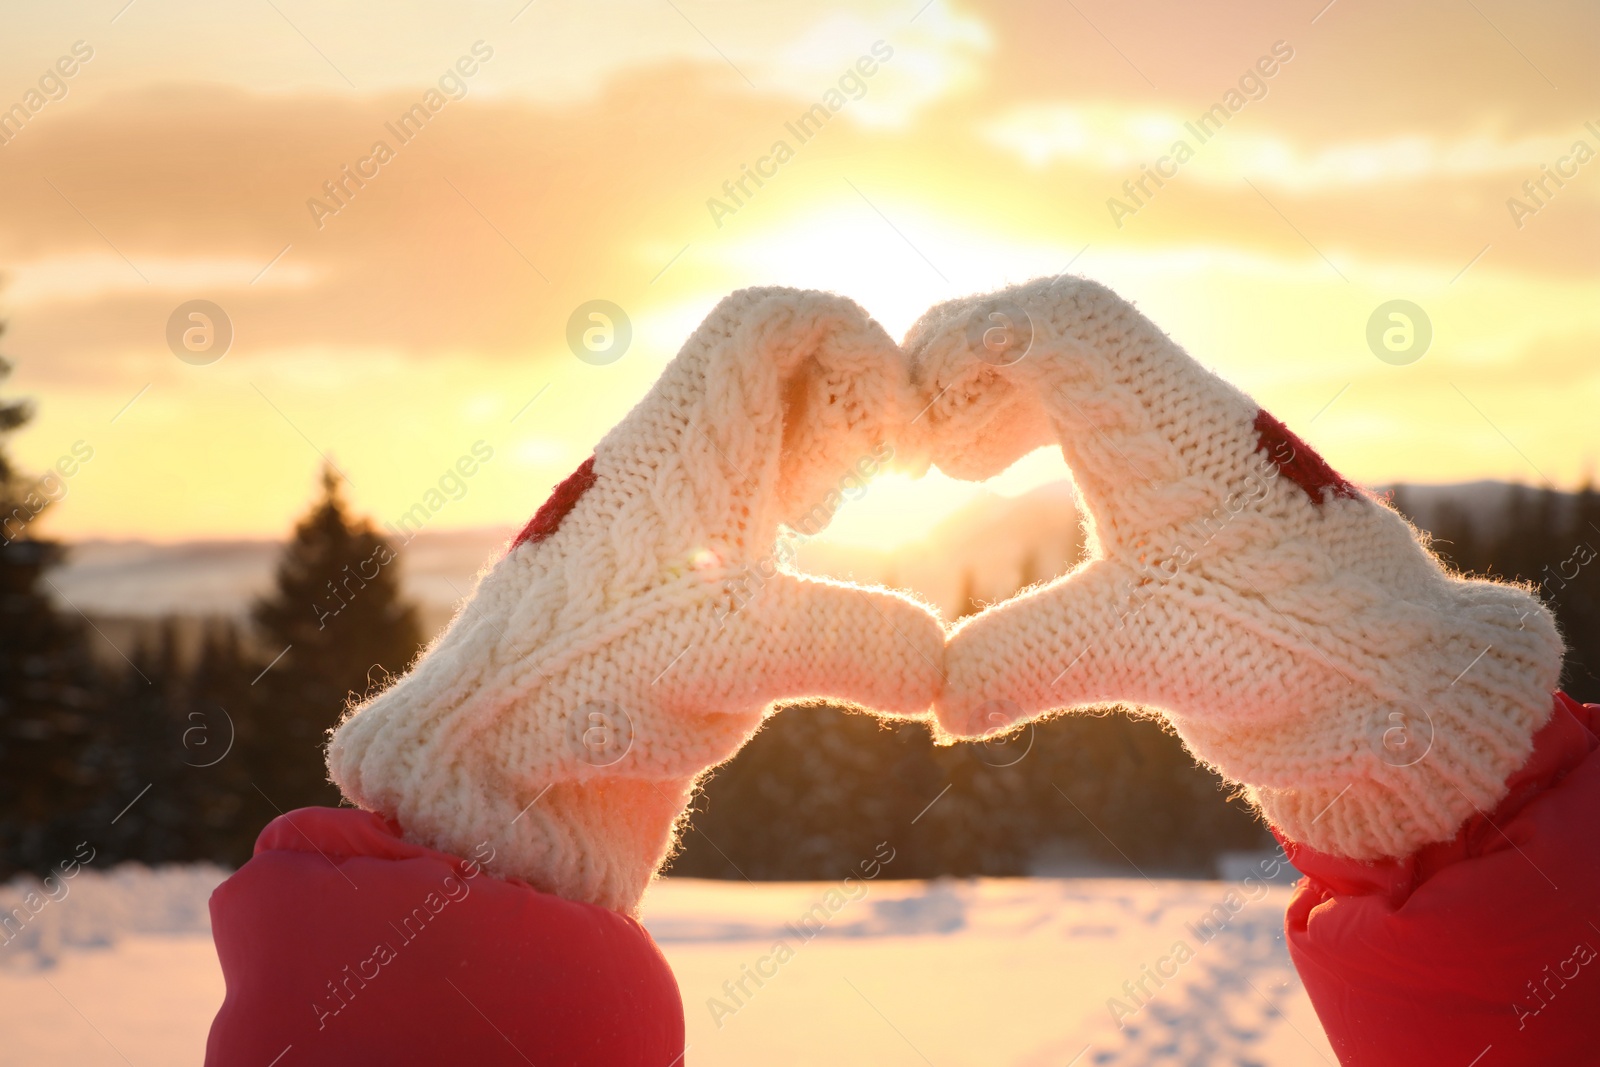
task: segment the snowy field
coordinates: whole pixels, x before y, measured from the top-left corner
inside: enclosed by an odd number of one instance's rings
[[[646,922],[670,960],[685,997],[690,1065],[870,1064],[879,1067],[1174,1065],[1265,1067],[1336,1064],[1283,947],[1281,921],[1289,889],[1228,883],[1126,879],[983,879],[966,881],[749,884],[682,880],[660,882],[646,901]],[[44,903],[20,934],[0,949],[0,1065],[179,1067],[201,1063],[205,1034],[224,991],[208,936],[205,900],[223,872],[202,866],[153,872],[132,866],[79,874],[61,900]],[[0,887],[0,905],[21,904],[22,884]]]

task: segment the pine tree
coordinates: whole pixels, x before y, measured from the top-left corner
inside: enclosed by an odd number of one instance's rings
[[[75,814],[92,801],[94,781],[86,755],[95,719],[93,671],[82,629],[56,612],[46,590],[44,572],[63,558],[60,545],[35,537],[33,523],[50,503],[44,483],[20,475],[0,448],[0,880],[22,869],[40,872],[70,856]],[[14,431],[29,420],[33,411],[26,401],[0,400],[0,436]],[[10,364],[0,358],[0,379],[10,374]]]
[[[251,786],[245,755],[255,743],[251,680],[256,674],[248,664],[237,625],[230,619],[209,621],[204,630],[198,658],[188,679],[179,744],[182,750],[187,793],[192,797],[193,821],[203,837],[203,847],[195,857],[236,867],[249,858],[259,826],[252,814],[263,801]]]
[[[185,673],[180,654],[176,619],[168,617],[136,645],[120,685],[114,688],[99,733],[97,769],[105,788],[92,823],[106,838],[99,857],[108,863],[132,859],[150,864],[182,862],[200,857],[204,847],[196,838],[192,804],[182,763],[182,709],[184,702]]]
[[[244,735],[250,721],[248,697],[251,668],[242,655],[237,627],[230,620],[202,625],[198,654],[185,654],[180,632],[184,620],[172,615],[159,621],[133,649],[130,663],[119,679],[106,681],[106,706],[96,731],[90,762],[99,788],[98,800],[86,819],[100,858],[108,863],[130,860],[151,864],[208,861],[236,867],[248,859],[262,823],[265,804],[253,789],[243,761]]]
[[[1488,566],[1483,545],[1470,512],[1464,503],[1454,498],[1448,498],[1440,504],[1432,533],[1434,537],[1430,547],[1456,571],[1464,574],[1482,573]]]
[[[1561,496],[1551,485],[1545,484],[1535,494],[1530,522],[1519,540],[1527,556],[1521,577],[1540,585],[1540,593],[1548,603],[1559,585],[1554,566],[1564,558],[1568,547]]]
[[[1515,483],[1509,492],[1488,552],[1490,565],[1494,576],[1509,579],[1523,578],[1535,581],[1542,562],[1530,547],[1528,538],[1538,533],[1535,529],[1534,504],[1526,486]]]
[[[1570,552],[1560,567],[1562,574],[1573,574],[1561,618],[1562,629],[1569,646],[1563,677],[1563,688],[1577,700],[1600,701],[1600,496],[1592,482],[1586,480],[1573,503],[1569,537]]]
[[[265,661],[254,688],[250,722],[242,726],[252,737],[247,762],[253,785],[274,809],[287,811],[300,806],[338,804],[339,794],[327,780],[323,755],[327,735],[349,703],[381,688],[390,676],[403,671],[421,648],[422,636],[415,607],[401,598],[397,553],[367,520],[352,518],[340,490],[340,479],[329,464],[322,473],[322,497],[297,526],[279,561],[273,593],[257,602],[252,613]]]
[[[1390,504],[1401,514],[1414,524],[1417,524],[1416,512],[1410,488],[1402,484],[1396,484],[1390,488],[1388,495]]]

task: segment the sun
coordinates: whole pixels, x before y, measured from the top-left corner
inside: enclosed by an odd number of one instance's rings
[[[853,549],[890,551],[928,539],[943,522],[987,496],[1016,497],[1049,483],[1063,480],[1070,476],[1058,449],[1046,447],[1028,454],[1001,474],[980,483],[953,479],[935,468],[920,478],[892,470],[873,479],[857,498],[843,502],[829,526],[813,540]]]

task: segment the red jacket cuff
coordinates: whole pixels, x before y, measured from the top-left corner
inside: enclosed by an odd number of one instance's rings
[[[490,845],[466,860],[406,842],[396,826],[367,811],[306,807],[275,819],[260,835],[253,858],[215,890],[210,903],[213,933],[228,992],[207,1040],[207,1067],[246,1064],[418,1063],[640,1065],[666,1067],[683,1053],[684,1019],[677,983],[659,949],[636,920],[594,905],[569,901],[487,873]]]

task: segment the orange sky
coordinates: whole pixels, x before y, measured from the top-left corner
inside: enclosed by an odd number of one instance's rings
[[[646,388],[700,317],[728,289],[773,282],[835,289],[857,299],[898,335],[930,302],[1067,268],[1103,280],[1136,301],[1196,356],[1242,386],[1353,477],[1370,483],[1500,477],[1574,485],[1595,456],[1588,416],[1600,403],[1596,238],[1600,238],[1600,160],[1576,159],[1577,140],[1600,153],[1600,10],[1582,3],[1265,4],[947,3],[513,2],[211,5],[195,0],[99,0],[6,14],[0,49],[0,109],[22,103],[27,119],[0,148],[0,300],[15,391],[36,397],[40,415],[12,446],[23,465],[41,470],[83,440],[94,449],[44,526],[54,536],[179,537],[278,535],[309,498],[321,451],[348,473],[356,506],[385,520],[403,513],[480,440],[494,455],[432,519],[440,527],[521,522]],[[839,536],[886,543],[951,510],[971,489],[891,479],[841,517]],[[1202,114],[1241,86],[1238,109],[1131,215],[1107,207]],[[1393,367],[1367,348],[1368,316],[1396,297],[1417,302],[1431,318],[1435,339],[1421,361]],[[164,339],[172,310],[193,298],[221,305],[235,330],[227,356],[205,366],[179,361]],[[565,343],[569,315],[591,299],[615,301],[633,321],[632,347],[607,366],[578,361]],[[348,164],[372,175],[333,215],[307,206]],[[425,126],[403,144],[387,129],[457,65]],[[758,161],[771,177],[731,214],[707,203]],[[1506,205],[1545,165],[1569,175],[1516,220]],[[1059,457],[1036,455],[1001,483],[1010,492],[1063,473]],[[785,126],[818,101],[839,101],[837,112],[804,144]],[[881,41],[871,76],[846,74]],[[381,139],[393,158],[363,164]],[[784,139],[793,157],[763,162]]]

